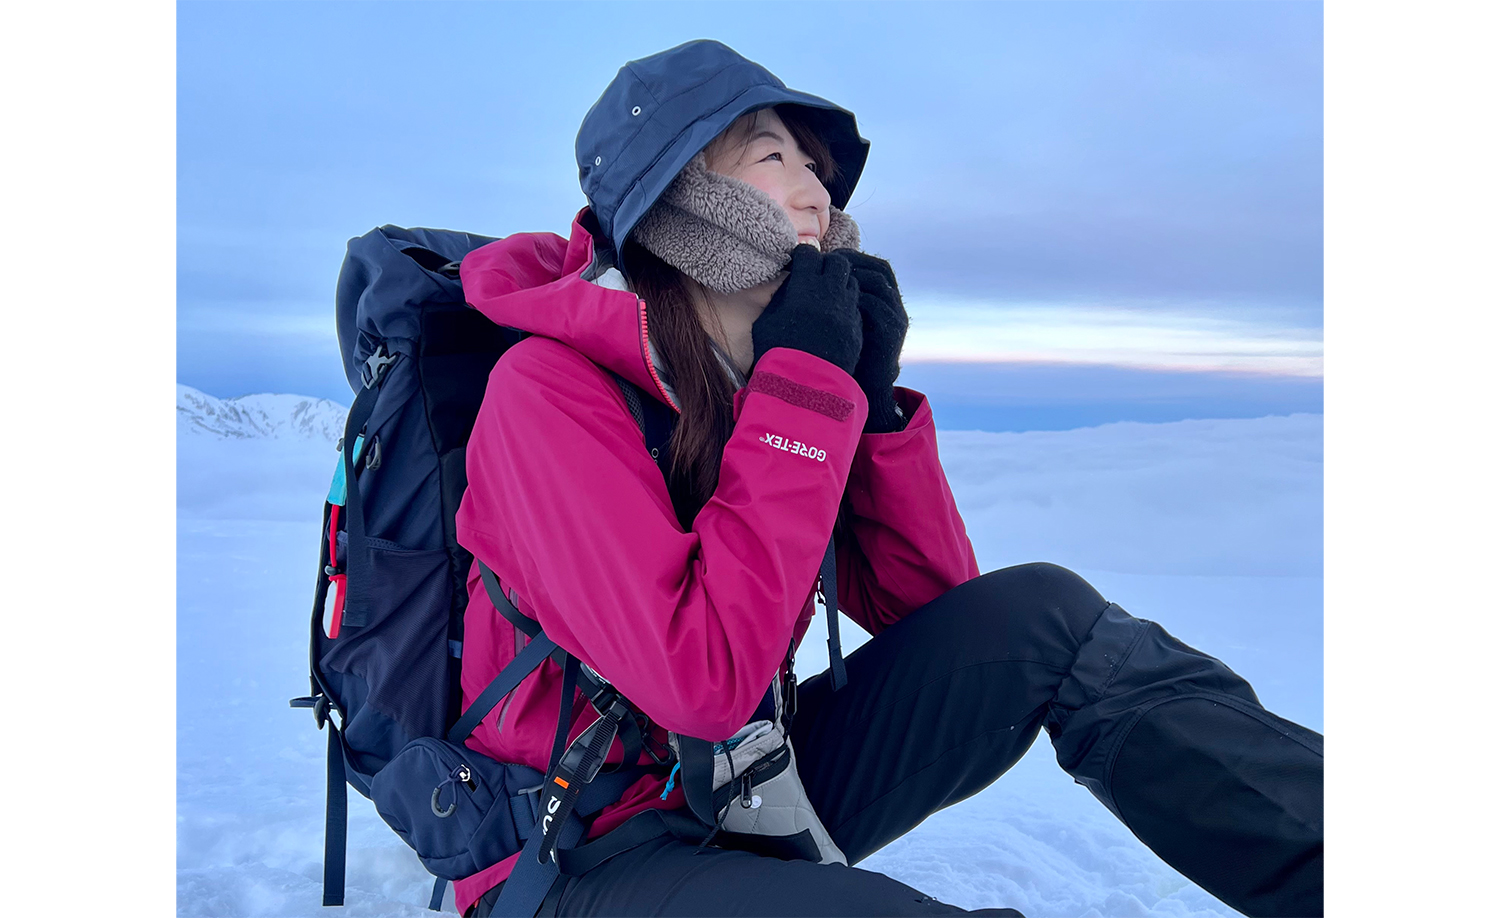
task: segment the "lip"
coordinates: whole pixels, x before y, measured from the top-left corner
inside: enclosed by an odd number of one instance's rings
[[[820,248],[820,239],[818,235],[813,233],[800,233],[797,238],[798,244],[810,244]]]

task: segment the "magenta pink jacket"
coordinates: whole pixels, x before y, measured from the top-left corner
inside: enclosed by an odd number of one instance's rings
[[[725,449],[717,490],[686,533],[676,519],[665,483],[609,369],[672,404],[650,361],[645,303],[630,293],[581,279],[592,258],[592,239],[576,221],[569,241],[550,233],[516,234],[473,251],[461,264],[467,301],[497,323],[535,333],[507,351],[495,365],[467,451],[468,488],[457,515],[458,541],[493,569],[507,594],[561,646],[606,678],[661,728],[716,741],[744,726],[783,663],[790,641],[800,639],[812,620],[814,586],[842,495],[848,489],[857,546],[838,546],[839,605],[872,635],[980,571],[939,461],[932,416],[924,395],[898,387],[897,397],[910,421],[902,432],[865,435],[866,397],[845,371],[805,352],[779,347],[766,352],[735,399],[735,430]],[[546,769],[557,721],[562,671],[549,659],[483,721],[467,745],[496,759]],[[467,706],[524,645],[524,638],[491,605],[475,568],[470,574],[461,688]],[[665,777],[646,777],[596,820],[591,835],[601,834],[647,806],[682,807],[680,785],[662,802]],[[573,737],[597,716],[581,696],[574,705]],[[484,877],[490,886],[508,873],[508,864]]]

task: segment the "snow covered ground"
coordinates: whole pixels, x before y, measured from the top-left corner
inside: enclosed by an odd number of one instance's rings
[[[338,405],[289,395],[220,401],[180,386],[178,456],[178,915],[186,916],[422,915],[432,883],[412,853],[381,821],[367,801],[351,791],[347,906],[337,911],[320,907],[325,740],[306,711],[288,709],[287,699],[307,691],[307,632],[318,545],[318,515],[334,463]],[[983,570],[1034,560],[1052,560],[1078,570],[1112,600],[1225,660],[1253,682],[1267,708],[1322,730],[1322,417],[1295,415],[1255,419],[1112,425],[1068,431],[1023,433],[939,432],[943,460]],[[862,863],[953,904],[969,908],[1009,905],[1031,916],[1199,916],[1236,914],[1165,865],[1057,767],[1044,736],[1019,765],[986,791],[939,814]],[[823,642],[809,639],[799,655],[798,672],[811,673],[827,665]],[[863,633],[846,623],[846,652]]]

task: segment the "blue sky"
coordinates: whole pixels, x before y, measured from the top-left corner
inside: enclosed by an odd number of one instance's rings
[[[852,109],[873,150],[850,207],[869,248],[893,262],[912,317],[903,383],[942,377],[955,394],[983,403],[1003,384],[1009,392],[1088,391],[1133,419],[1145,419],[1119,379],[1154,380],[1146,390],[1171,389],[1184,417],[1320,409],[1322,361],[1322,4],[1312,3],[456,3],[185,3],[178,5],[178,380],[219,396],[283,390],[348,400],[333,335],[332,289],[346,240],[382,223],[459,228],[492,235],[565,228],[583,203],[571,151],[579,120],[622,63],[697,37],[719,38],[795,86]]]

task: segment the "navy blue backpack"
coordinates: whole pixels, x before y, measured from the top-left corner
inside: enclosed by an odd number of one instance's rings
[[[463,747],[462,741],[494,703],[548,656],[558,660],[577,687],[606,708],[616,699],[492,589],[492,598],[531,638],[522,656],[461,719],[459,675],[471,554],[457,543],[454,518],[466,485],[465,450],[491,370],[502,353],[527,333],[498,326],[466,304],[458,277],[461,258],[493,238],[458,232],[385,226],[350,241],[337,285],[337,326],[346,375],[356,394],[340,446],[341,458],[324,508],[321,551],[311,626],[311,693],[290,703],[312,709],[318,728],[328,730],[324,905],[343,904],[347,812],[346,783],[376,802],[378,812],[414,847],[437,880],[431,907],[438,908],[447,880],[468,876],[518,851],[536,833],[544,775],[524,766],[496,762]],[[632,413],[665,464],[670,409],[617,376]],[[641,772],[627,769],[590,783],[587,797],[569,801],[576,816],[587,816],[617,797]],[[568,847],[583,827],[577,818],[552,844]]]

